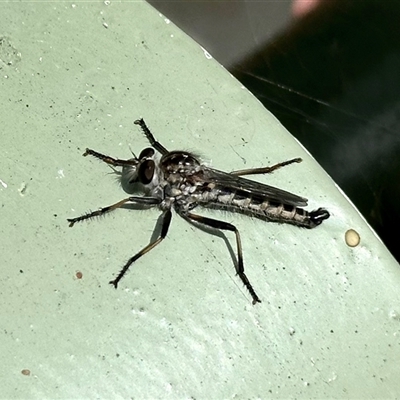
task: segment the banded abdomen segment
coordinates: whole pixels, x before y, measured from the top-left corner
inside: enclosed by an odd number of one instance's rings
[[[218,209],[232,212],[236,212],[268,221],[293,224],[294,225],[311,229],[321,224],[323,220],[329,218],[330,214],[326,209],[322,208],[309,212],[304,209],[291,204],[281,203],[275,200],[271,200],[266,197],[257,196],[245,191],[236,190],[232,191],[228,190],[214,189],[202,196],[198,200],[198,204],[207,208]]]

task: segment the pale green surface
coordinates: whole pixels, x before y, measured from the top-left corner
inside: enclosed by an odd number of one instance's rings
[[[3,41],[0,58],[13,64],[0,66],[2,125],[0,153],[1,237],[1,397],[8,398],[145,398],[388,397],[400,393],[399,367],[400,351],[400,270],[398,265],[317,164],[311,160],[279,123],[215,61],[207,58],[200,47],[144,3],[1,3]],[[224,241],[197,230],[175,215],[167,240],[135,265],[116,291],[107,284],[126,259],[147,243],[159,212],[120,210],[104,219],[69,229],[65,219],[117,201],[125,196],[105,164],[80,156],[86,146],[122,158],[130,156],[129,144],[136,153],[147,144],[132,121],[142,115],[165,147],[198,150],[217,167],[226,170],[263,165],[301,156],[304,162],[259,179],[310,198],[310,209],[325,205],[333,216],[320,227],[309,231],[285,225],[269,224],[230,214],[216,214],[237,225],[242,234],[246,271],[263,303],[253,307],[249,296],[236,276]],[[352,227],[361,234],[362,244],[353,250],[344,244],[344,232]],[[75,278],[76,270],[83,273],[82,281]],[[29,368],[31,376],[20,373]]]

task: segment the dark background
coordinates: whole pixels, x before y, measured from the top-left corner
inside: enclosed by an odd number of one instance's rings
[[[174,1],[148,1],[156,8],[204,47],[251,91],[311,153],[349,197],[382,239],[395,257],[400,260],[399,226],[400,220],[400,2],[371,0],[324,0],[306,12],[299,13],[298,3],[287,1],[268,2]]]

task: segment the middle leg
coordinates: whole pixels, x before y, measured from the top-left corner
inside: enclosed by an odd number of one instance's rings
[[[128,202],[146,205],[156,205],[160,204],[161,200],[157,198],[149,197],[131,196],[120,201],[112,205],[101,208],[93,212],[88,213],[78,217],[67,219],[69,223],[69,227],[73,227],[75,223],[79,222],[96,217],[102,216],[112,211],[121,207]]]
[[[166,210],[162,215],[162,219],[161,232],[159,237],[155,241],[151,242],[135,255],[129,259],[115,279],[109,282],[111,284],[116,288],[117,288],[119,282],[128,270],[130,266],[142,256],[147,253],[159,244],[167,235],[171,220],[172,216],[171,210]]]

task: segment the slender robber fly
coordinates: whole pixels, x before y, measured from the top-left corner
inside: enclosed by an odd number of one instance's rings
[[[291,224],[310,229],[317,226],[330,217],[329,212],[323,208],[309,212],[300,207],[307,206],[307,199],[277,188],[240,177],[246,175],[270,173],[289,164],[301,162],[300,157],[268,167],[240,170],[227,173],[205,166],[194,154],[184,151],[169,151],[155,139],[143,119],[133,122],[139,125],[152,147],[144,149],[138,157],[126,160],[116,159],[87,148],[83,156],[90,155],[114,167],[122,167],[122,175],[127,176],[129,184],[138,184],[145,196],[130,196],[114,204],[75,218],[68,219],[70,227],[79,222],[106,214],[129,203],[139,204],[145,207],[157,207],[162,211],[161,220],[161,231],[159,237],[128,260],[114,280],[109,281],[115,288],[133,263],[156,246],[166,237],[171,221],[173,208],[183,219],[199,227],[230,231],[236,234],[237,258],[235,265],[237,273],[251,295],[254,303],[261,302],[244,271],[242,248],[239,232],[235,226],[226,222],[202,216],[193,212],[196,207],[202,207],[240,213],[266,221]]]

